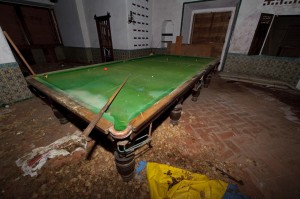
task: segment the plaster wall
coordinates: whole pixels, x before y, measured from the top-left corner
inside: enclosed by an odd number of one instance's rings
[[[185,8],[182,21],[183,21],[182,26],[182,34],[183,38],[182,42],[188,44],[190,43],[190,35],[191,25],[193,20],[193,16],[192,11],[193,11],[189,6],[185,6],[187,7]]]
[[[75,0],[79,18],[79,22],[81,29],[83,37],[84,45],[86,47],[91,47],[90,38],[88,29],[86,21],[86,17],[84,7],[84,0]]]
[[[173,44],[177,38],[175,37],[180,35],[182,12],[183,3],[186,2],[190,2],[186,0],[153,0],[152,9],[152,46],[153,48],[157,48],[161,46],[161,41],[162,25],[165,20],[170,20],[173,22],[174,26],[173,35],[174,35],[172,40]]]
[[[141,49],[150,48],[151,44],[151,23],[152,5],[151,0],[146,1],[136,0],[127,0],[127,16],[129,16],[131,12],[135,23],[127,23],[127,29],[128,43],[129,49],[133,50],[134,49]]]
[[[247,1],[243,0],[241,4],[240,10],[238,15],[234,32],[231,41],[229,52],[234,53],[247,54],[250,48],[251,44],[261,13],[268,13],[278,15],[300,15],[300,4],[282,5],[263,5],[264,1],[262,0],[255,0]]]
[[[77,0],[73,1],[59,1],[55,4],[54,9],[58,25],[64,46],[77,47],[85,47],[88,43],[85,39],[86,33],[84,36],[84,30],[86,30],[82,24],[84,19],[80,19],[80,17],[85,16],[80,12],[77,10],[78,6],[77,4],[82,0]]]
[[[7,41],[2,31],[1,26],[0,28],[0,53],[1,51],[0,56],[0,64],[15,62],[16,62],[16,61],[9,46]]]
[[[91,0],[84,0],[83,5],[85,14],[86,24],[88,31],[90,42],[89,46],[85,46],[88,47],[99,48],[99,43],[97,30],[96,25],[94,18],[94,15],[100,16],[105,15],[109,12],[111,16],[110,21],[113,46],[114,49],[128,49],[128,25],[127,20],[128,18],[127,13],[127,9],[126,0],[97,0],[99,1]]]

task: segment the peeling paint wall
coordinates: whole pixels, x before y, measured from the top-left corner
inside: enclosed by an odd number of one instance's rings
[[[300,15],[300,1],[280,0],[253,0],[249,1],[243,0],[241,5],[236,24],[230,44],[229,52],[227,56],[225,65],[223,71],[240,78],[248,77],[249,78],[263,79],[267,81],[285,83],[291,87],[299,89],[300,73],[300,62],[299,58],[268,56],[259,55],[249,56],[247,55],[251,45],[261,13],[265,13],[277,15]]]
[[[249,1],[243,0],[240,9],[236,23],[235,29],[232,37],[229,52],[234,53],[247,54],[249,50],[261,13],[268,13],[278,15],[300,15],[300,3],[284,4],[275,4],[282,1],[273,0],[274,5],[268,5],[265,0],[253,0]],[[285,0],[281,2],[291,2]]]

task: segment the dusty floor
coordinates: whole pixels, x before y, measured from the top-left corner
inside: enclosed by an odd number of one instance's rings
[[[182,117],[178,126],[173,127],[169,125],[169,118],[163,117],[157,122],[158,126],[153,133],[152,149],[148,150],[144,147],[143,155],[138,156],[136,162],[142,160],[162,163],[204,174],[213,179],[221,179],[229,183],[236,183],[220,173],[216,168],[225,171],[237,179],[243,181],[244,185],[239,186],[242,192],[254,198],[300,198],[300,186],[298,182],[300,175],[300,96],[291,91],[289,92],[223,80],[215,75],[208,89],[202,89],[198,102],[192,102],[189,97],[184,103]],[[84,160],[84,152],[76,152],[72,155],[50,159],[38,173],[37,177],[23,176],[22,170],[16,165],[15,161],[37,147],[45,146],[66,135],[72,134],[84,125],[68,123],[63,125],[55,118],[50,107],[40,98],[34,97],[28,100],[13,104],[6,108],[0,108],[0,156],[1,160],[0,165],[1,170],[0,181],[0,198],[149,198],[149,192],[146,178],[135,180],[125,184],[115,169],[113,154],[108,150],[104,140],[98,145],[93,154],[91,160]],[[207,162],[213,163],[213,167]]]

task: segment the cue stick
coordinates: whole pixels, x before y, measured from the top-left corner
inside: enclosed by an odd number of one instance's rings
[[[119,92],[127,81],[129,76],[128,76],[115,92],[113,94],[109,99],[107,102],[99,112],[96,116],[90,123],[86,129],[84,130],[83,135],[83,136],[88,137],[91,132],[97,123],[101,118],[104,113],[108,108]],[[97,141],[93,140],[91,146],[87,148],[87,152],[85,158],[86,160],[90,158],[93,150],[95,149]]]
[[[83,135],[86,137],[88,137],[91,132],[104,113],[108,108],[119,92],[127,81],[129,76],[128,76],[119,87],[113,94],[109,99],[107,102],[99,112],[96,116],[90,123],[86,129],[84,130]]]
[[[10,43],[13,47],[21,59],[27,67],[33,76],[34,75],[36,74],[34,72],[27,62],[20,52],[17,47],[12,40],[6,31],[3,31],[4,34],[6,38]]]

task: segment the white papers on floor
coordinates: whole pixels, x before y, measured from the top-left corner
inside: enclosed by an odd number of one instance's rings
[[[16,160],[16,163],[19,168],[20,166],[24,173],[24,176],[29,175],[32,177],[37,176],[37,171],[42,168],[45,163],[46,163],[48,159],[57,157],[58,156],[65,156],[71,154],[76,151],[83,150],[86,148],[87,143],[83,136],[80,136],[83,134],[79,131],[76,131],[76,132],[71,135],[70,135],[63,137],[49,145],[44,147],[40,147],[32,150],[33,151]]]

